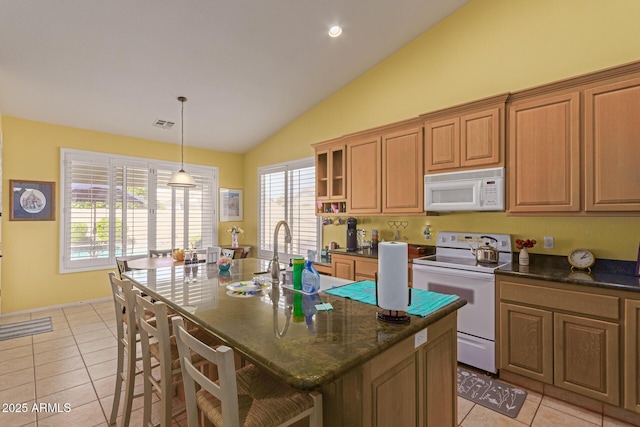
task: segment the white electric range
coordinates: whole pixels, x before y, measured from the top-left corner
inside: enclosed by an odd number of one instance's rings
[[[511,236],[506,234],[471,233],[457,232],[438,232],[435,255],[413,259],[413,287],[445,294],[455,294],[466,300],[467,304],[458,311],[458,361],[492,373],[497,373],[495,337],[496,333],[495,318],[495,270],[512,262]],[[471,248],[475,248],[488,244],[499,250],[498,263],[478,263]]]

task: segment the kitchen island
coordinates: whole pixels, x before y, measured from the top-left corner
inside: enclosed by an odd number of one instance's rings
[[[377,307],[324,293],[311,297],[276,286],[252,296],[234,294],[227,286],[252,280],[254,273],[267,271],[267,261],[250,258],[236,261],[227,275],[214,265],[200,264],[195,274],[192,267],[171,267],[154,270],[131,271],[126,274],[137,286],[158,300],[162,300],[246,358],[296,388],[322,390],[325,426],[413,425],[456,426],[456,332],[457,310],[465,304],[465,300],[457,300],[424,317],[411,316],[409,324],[389,324],[376,319]],[[315,304],[321,302],[333,305],[332,311],[316,311]],[[322,278],[321,286],[325,288],[334,283],[344,283],[331,278]]]

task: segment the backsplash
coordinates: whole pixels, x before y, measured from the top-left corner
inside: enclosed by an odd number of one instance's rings
[[[537,254],[566,256],[570,250],[577,248],[589,249],[598,258],[636,261],[640,239],[640,218],[634,217],[512,217],[503,212],[459,212],[428,216],[392,217],[357,217],[357,228],[366,230],[366,240],[370,240],[370,229],[379,230],[379,240],[394,240],[395,229],[398,228],[399,240],[409,243],[435,246],[439,231],[481,232],[512,234],[513,252],[519,252],[514,243],[516,239],[535,239],[538,243],[528,252]],[[346,225],[326,225],[322,227],[324,247],[335,241],[342,247],[346,247]],[[543,242],[545,236],[554,237],[554,249],[544,249]],[[430,226],[431,236],[430,240],[426,240],[423,233],[426,224]],[[347,215],[341,218],[346,221]],[[407,223],[405,228],[403,222]]]

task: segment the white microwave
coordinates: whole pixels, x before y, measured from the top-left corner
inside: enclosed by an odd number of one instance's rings
[[[426,211],[444,212],[461,211],[503,211],[505,207],[505,195],[504,168],[493,168],[447,173],[424,175],[424,190],[425,194],[424,201]]]

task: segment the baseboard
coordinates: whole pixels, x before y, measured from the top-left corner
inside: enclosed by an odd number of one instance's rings
[[[28,314],[38,312],[58,309],[89,304],[111,301],[113,297],[104,297],[101,298],[90,300],[63,304],[43,307],[33,309],[17,311],[6,313],[0,314],[0,318],[20,315],[24,314]]]

